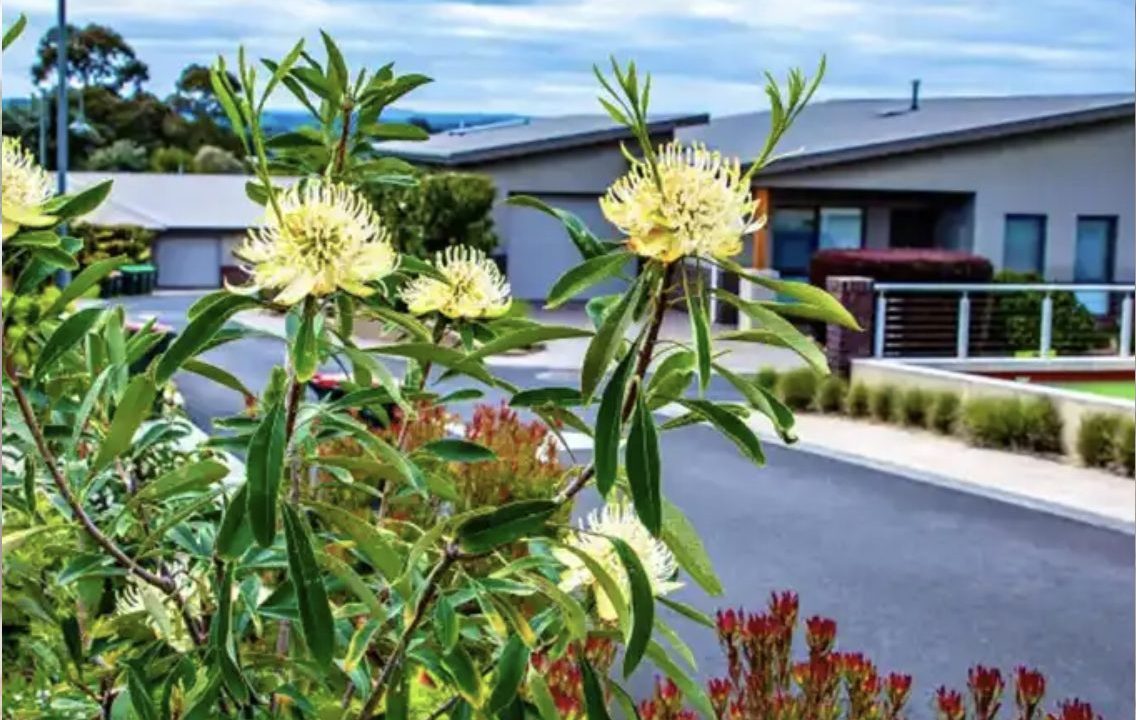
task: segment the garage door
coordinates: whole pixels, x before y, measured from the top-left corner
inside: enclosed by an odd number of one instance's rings
[[[509,280],[514,297],[529,300],[544,300],[556,280],[567,270],[581,262],[582,258],[559,221],[537,210],[521,207],[509,207],[505,230],[507,234],[508,260],[507,265]],[[598,238],[608,240],[618,237],[617,231],[603,218],[596,197],[570,196],[545,194],[536,196],[551,206],[571,212],[581,218]],[[616,279],[596,285],[580,295],[581,299],[618,292],[626,287],[626,282]]]
[[[220,286],[221,246],[221,238],[205,236],[203,237],[159,237],[155,242],[154,255],[157,267],[157,285],[163,288],[214,288]]]

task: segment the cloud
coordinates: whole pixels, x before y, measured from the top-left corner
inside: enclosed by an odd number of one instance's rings
[[[423,109],[514,111],[537,114],[597,111],[591,64],[614,54],[655,73],[653,103],[658,111],[740,112],[762,105],[759,79],[766,68],[780,75],[791,66],[813,67],[823,52],[830,66],[820,96],[902,96],[912,78],[922,78],[927,95],[1113,91],[1133,91],[1134,41],[1128,0],[931,0],[884,3],[871,0],[194,0],[185,3],[148,0],[85,0],[70,7],[73,23],[102,22],[118,29],[150,65],[153,91],[164,94],[186,63],[210,61],[220,51],[231,57],[240,42],[256,57],[282,56],[300,33],[318,48],[320,27],[337,37],[350,64],[376,66],[393,59],[402,71],[424,72],[438,81],[409,97],[406,105]],[[55,0],[5,0],[6,19],[23,10],[30,16],[28,35],[5,55],[3,75],[6,97],[30,92],[27,76],[37,38],[53,23]]]

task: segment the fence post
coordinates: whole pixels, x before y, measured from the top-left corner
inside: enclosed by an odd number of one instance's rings
[[[1052,342],[1053,300],[1050,292],[1046,292],[1041,306],[1040,331],[1040,357],[1045,358],[1049,356],[1051,350]]]
[[[1122,357],[1128,357],[1132,355],[1133,325],[1133,295],[1125,294],[1122,301],[1120,322],[1119,355]]]
[[[956,345],[956,356],[960,358],[964,358],[968,357],[969,343],[970,317],[970,304],[969,293],[964,291],[960,296],[958,306],[958,323]]]
[[[856,276],[831,276],[826,279],[826,290],[845,307],[862,330],[856,330],[836,324],[828,324],[824,327],[823,336],[825,355],[833,372],[844,374],[848,373],[853,359],[870,357],[872,350],[874,283],[871,278]]]
[[[887,300],[885,292],[881,291],[877,294],[874,322],[874,334],[873,353],[874,357],[879,358],[883,357],[884,351],[886,322]]]

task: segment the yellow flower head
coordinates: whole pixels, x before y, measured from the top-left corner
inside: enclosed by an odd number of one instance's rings
[[[623,501],[615,501],[589,513],[581,525],[582,532],[571,535],[567,542],[592,558],[617,582],[625,598],[629,597],[629,580],[613,545],[605,536],[615,537],[624,541],[636,554],[646,571],[654,596],[664,595],[681,587],[683,583],[673,580],[678,568],[672,553],[661,540],[655,538],[639,520],[633,508]],[[614,607],[583,562],[574,553],[561,549],[553,549],[554,556],[566,566],[559,586],[566,591],[591,587],[595,595],[598,613],[605,620],[616,620]]]
[[[492,259],[480,250],[466,246],[452,246],[437,254],[433,264],[446,281],[422,275],[409,282],[403,289],[401,295],[411,313],[420,315],[436,311],[451,319],[468,319],[500,317],[508,310],[511,302],[509,286]]]
[[[40,215],[32,211],[53,196],[52,180],[49,174],[36,164],[32,156],[15,137],[4,136],[2,142],[2,167],[0,167],[0,186],[2,186],[3,220],[3,238],[8,238],[18,230],[21,224],[27,224],[20,221],[21,216],[30,215],[29,220]]]
[[[391,243],[389,234],[367,200],[346,185],[321,181],[295,184],[280,195],[278,201],[280,216],[269,206],[264,226],[251,230],[245,243],[236,254],[247,263],[255,287],[279,291],[274,300],[279,304],[292,305],[309,295],[322,296],[340,289],[362,297],[374,292],[367,284],[380,279],[395,271],[399,259]]]
[[[717,258],[729,258],[742,250],[742,235],[755,231],[763,225],[764,218],[755,218],[756,205],[736,159],[729,160],[699,144],[685,146],[675,141],[660,148],[657,157],[659,175],[658,182],[648,163],[634,159],[628,173],[617,181],[599,202],[606,218],[628,236],[628,245],[635,254],[669,263],[685,255],[699,255]]]

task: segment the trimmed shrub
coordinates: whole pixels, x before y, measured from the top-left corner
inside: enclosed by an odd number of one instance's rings
[[[83,247],[80,251],[77,259],[81,267],[85,267],[98,261],[115,256],[126,256],[132,264],[149,262],[151,258],[151,246],[155,237],[155,232],[139,226],[126,224],[114,225],[98,225],[86,223],[79,223],[71,227],[72,234],[83,241]]]
[[[870,277],[879,282],[989,282],[993,275],[993,268],[989,260],[981,256],[963,252],[941,250],[896,248],[898,249],[831,249],[819,251],[812,256],[810,263],[810,283],[824,289],[828,277],[845,275]]]
[[[395,246],[400,252],[426,259],[452,245],[467,245],[491,254],[498,244],[498,238],[493,228],[491,213],[496,197],[496,189],[490,177],[474,173],[440,172],[421,174],[416,185],[374,184],[367,186],[371,201],[392,233]],[[562,242],[570,242],[565,236]]]
[[[764,366],[758,370],[755,376],[755,383],[763,388],[772,392],[776,390],[780,375],[779,371],[774,366]]]
[[[1125,418],[1117,429],[1117,436],[1114,443],[1115,459],[1120,468],[1130,477],[1134,476],[1134,465],[1136,465],[1136,423],[1130,418]]]
[[[825,413],[839,413],[843,408],[845,398],[848,393],[848,383],[838,375],[832,374],[823,378],[818,387],[814,403],[816,410]]]
[[[995,305],[994,317],[1002,322],[993,330],[999,333],[1013,352],[1036,354],[1040,346],[1040,318],[1045,292],[1000,293],[994,301]],[[1051,347],[1058,354],[1080,353],[1093,348],[1109,346],[1109,335],[1098,331],[1093,314],[1079,302],[1073,292],[1056,292],[1052,295],[1053,315]],[[1038,274],[1000,271],[994,279],[1001,283],[1037,283],[1044,281]]]
[[[1022,402],[1022,424],[1023,436],[1017,446],[1041,453],[1058,454],[1063,452],[1062,432],[1063,422],[1053,402],[1047,398],[1034,398]]]
[[[929,407],[934,397],[919,387],[912,387],[903,392],[899,405],[899,421],[906,426],[924,427],[929,413]]]
[[[933,396],[927,416],[927,428],[942,434],[949,434],[953,433],[958,422],[961,400],[958,394],[948,391],[942,391]]]
[[[149,163],[151,171],[162,173],[184,173],[192,171],[194,158],[193,154],[181,147],[168,146],[155,149],[150,156]]]
[[[869,394],[869,411],[873,419],[884,422],[892,422],[896,416],[898,400],[898,391],[894,386],[886,384],[872,389]]]
[[[817,392],[818,377],[811,368],[795,368],[781,375],[777,385],[777,393],[781,400],[790,408],[794,410],[807,410],[812,404]]]
[[[992,397],[978,397],[967,400],[962,409],[962,422],[967,437],[975,446],[1008,449],[1015,446],[1015,441],[1023,436],[1023,414],[1022,403],[1016,398]]]
[[[245,164],[234,154],[225,149],[210,145],[202,145],[197,151],[193,159],[193,172],[205,174],[241,174],[246,172]]]
[[[850,416],[856,418],[868,417],[870,410],[870,390],[866,384],[858,382],[851,385],[845,399],[845,412]]]
[[[1119,448],[1115,445],[1120,438],[1121,423],[1122,417],[1111,413],[1092,413],[1084,416],[1078,429],[1076,443],[1077,454],[1087,467],[1106,467],[1116,458]]]

